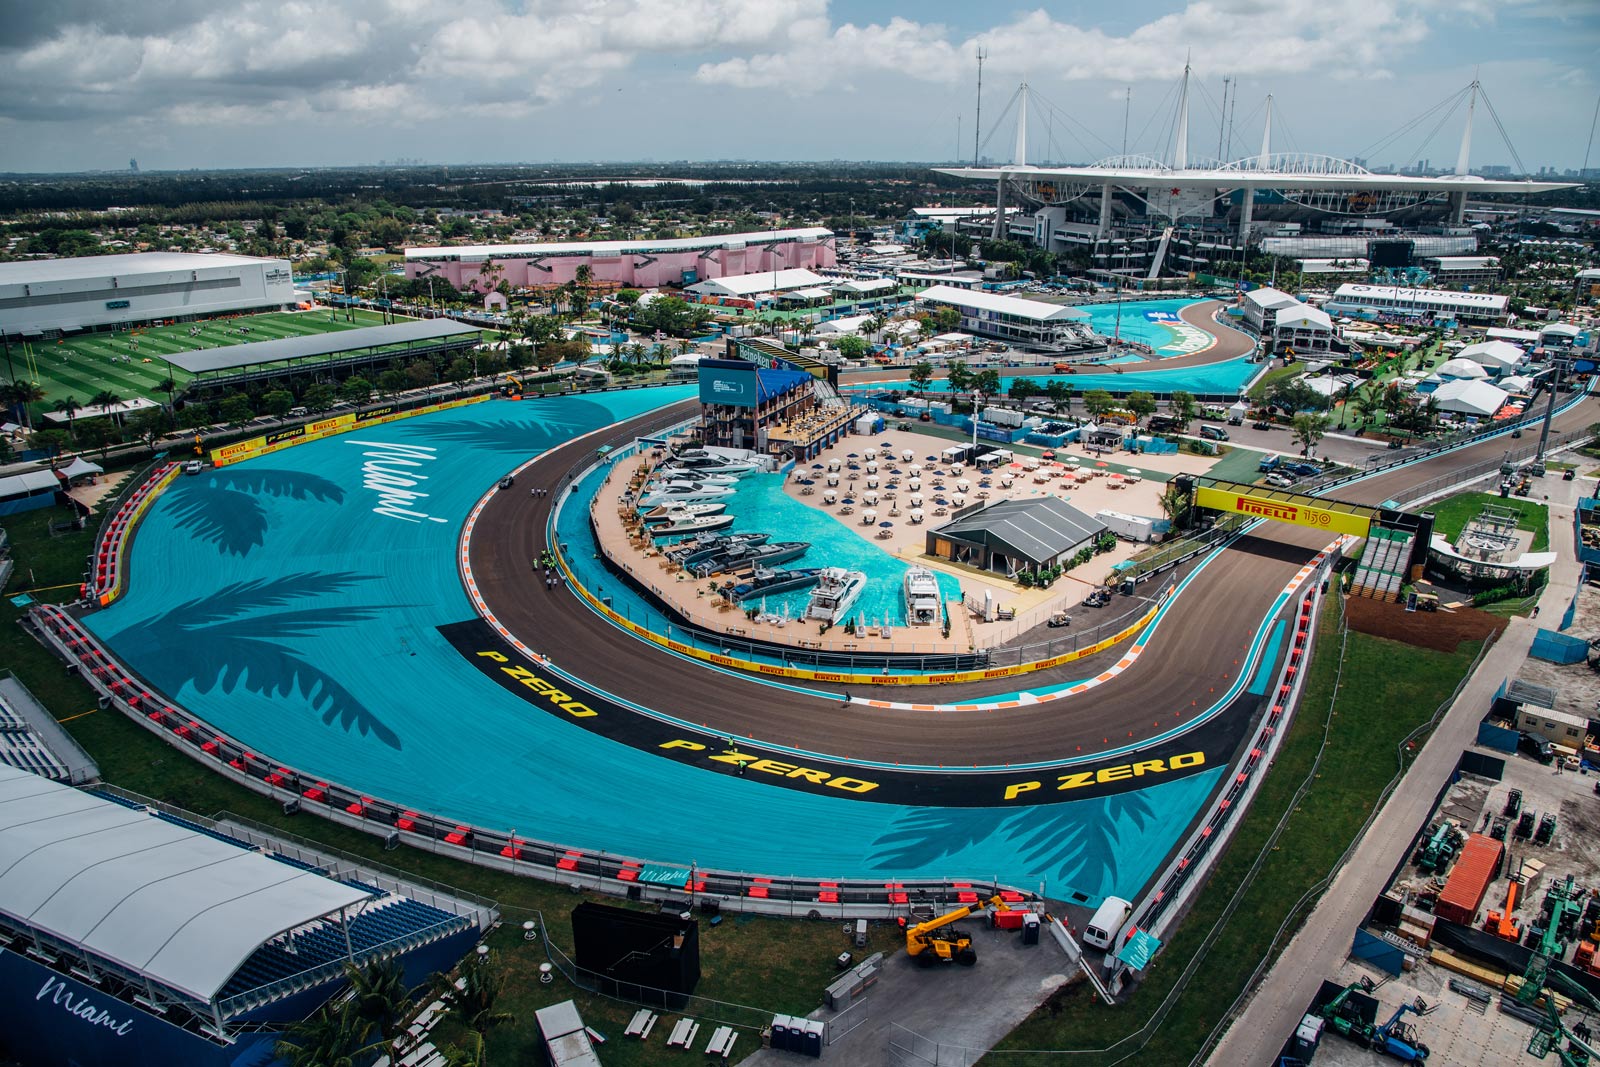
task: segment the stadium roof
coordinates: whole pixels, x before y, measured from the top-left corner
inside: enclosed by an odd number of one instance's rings
[[[175,354],[161,357],[171,364],[191,373],[202,373],[302,358],[319,356],[365,348],[434,340],[481,333],[481,329],[447,319],[430,319],[306,336],[285,338]]]
[[[1339,286],[1331,299],[1332,302],[1356,304],[1375,299],[1392,301],[1401,306],[1423,301],[1442,306],[1480,309],[1493,308],[1504,312],[1510,298],[1505,295],[1407,287],[1378,286],[1355,283],[1347,283]]]
[[[747,233],[649,240],[564,242],[531,244],[475,245],[406,248],[406,261],[472,261],[493,258],[537,258],[552,256],[647,254],[743,247],[801,240],[820,240],[833,237],[833,231],[820,227],[812,227]]]
[[[0,913],[198,1000],[211,1002],[245,960],[270,938],[367,899],[371,893],[274,860],[174,823],[14,768],[0,766]]]
[[[140,273],[165,272],[233,266],[255,265],[283,261],[218,253],[147,252],[114,255],[19,261],[0,263],[0,284],[32,284],[122,276]]]
[[[944,285],[935,285],[917,294],[917,299],[949,304],[1039,321],[1064,321],[1087,320],[1089,315],[1078,308]]]
[[[1023,166],[935,168],[936,172],[956,177],[989,181],[1009,179],[1141,187],[1155,186],[1188,189],[1228,189],[1247,186],[1264,189],[1320,190],[1371,189],[1433,193],[1465,192],[1469,194],[1536,193],[1575,187],[1582,183],[1484,179],[1477,175],[1428,177],[1374,174],[1352,164],[1325,157],[1307,157],[1296,162],[1280,161],[1276,156],[1263,168],[1257,159],[1243,160],[1226,166],[1177,170],[1151,162],[1145,166],[1130,160],[1114,160],[1087,166],[1049,167]]]

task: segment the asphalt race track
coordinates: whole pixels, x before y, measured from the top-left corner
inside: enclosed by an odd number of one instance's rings
[[[636,710],[637,731],[616,728],[616,715],[604,715],[613,739],[739,774],[739,760],[716,761],[717,752],[734,749],[745,758],[856,774],[880,784],[861,799],[900,802],[980,805],[1056,801],[1081,775],[1017,771],[1017,765],[1057,764],[1056,771],[1158,759],[1163,776],[1225,763],[1261,704],[1244,695],[1175,742],[1152,748],[1148,743],[1218,701],[1246,668],[1250,643],[1284,585],[1331,540],[1326,532],[1263,522],[1201,566],[1168,609],[1136,663],[1083,694],[996,710],[950,708],[1017,687],[1018,679],[966,686],[851,688],[849,695],[807,692],[708,667],[630,638],[572,595],[549,595],[529,573],[529,561],[541,551],[552,499],[497,494],[484,508],[470,542],[470,563],[478,588],[496,619],[611,707],[630,703],[677,719],[676,743]],[[1339,499],[1375,504],[1448,471],[1501,456],[1510,442],[1500,437],[1340,489]],[[537,483],[554,485],[597,446],[591,439],[544,454],[524,473]],[[1120,650],[1024,677],[1023,685],[1039,687],[1089,678],[1124,654]],[[1600,417],[1595,400],[1585,400],[1556,419],[1556,430],[1581,428]],[[938,711],[867,707],[871,699],[941,705]],[[607,440],[630,441],[638,430],[623,424],[606,431]],[[1117,777],[1107,791],[1141,787],[1140,780]],[[1197,754],[1204,762],[1168,767],[1171,757]],[[1113,755],[1137,747],[1135,756]]]

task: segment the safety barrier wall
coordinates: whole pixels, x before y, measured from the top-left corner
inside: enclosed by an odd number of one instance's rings
[[[386,839],[467,862],[575,887],[657,901],[714,902],[718,909],[795,917],[846,918],[890,918],[905,914],[911,904],[951,907],[1006,892],[1019,902],[1039,899],[1025,890],[984,880],[926,879],[875,881],[764,876],[748,872],[690,868],[681,871],[683,883],[647,884],[639,880],[648,860],[597,850],[576,849],[495,828],[479,827],[410,808],[297,770],[254,753],[145,684],[121,664],[74,618],[59,606],[39,604],[31,609],[26,621],[46,645],[75,667],[103,700],[185,754],[227,778],[272,799]]]
[[[151,504],[179,473],[177,464],[169,463],[156,468],[149,477],[124,499],[115,512],[109,515],[91,564],[91,578],[82,591],[85,597],[106,607],[122,594],[127,566],[127,555],[134,531]]]
[[[210,453],[211,462],[218,467],[273,453],[300,444],[347,432],[353,429],[384,424],[401,419],[481,402],[491,399],[489,394],[479,394],[401,410],[388,406],[334,416],[218,448]]]

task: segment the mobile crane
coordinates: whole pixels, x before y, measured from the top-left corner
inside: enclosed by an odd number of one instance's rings
[[[997,895],[989,899],[961,907],[936,918],[911,925],[904,916],[897,921],[905,931],[907,954],[921,966],[932,967],[939,963],[955,963],[965,966],[976,964],[977,957],[968,934],[952,925],[957,922],[974,914],[982,914],[991,908],[997,911],[1011,911],[1010,907]]]
[[[1544,990],[1546,1011],[1548,1022],[1546,1027],[1535,1030],[1526,1049],[1529,1054],[1543,1060],[1550,1051],[1555,1051],[1564,1067],[1588,1067],[1600,1057],[1592,1043],[1592,1036],[1588,1027],[1581,1022],[1569,1029],[1563,1024],[1554,994],[1557,990],[1590,1010],[1600,1010],[1600,1003],[1581,985],[1569,979],[1561,972],[1552,970],[1545,975],[1548,984]],[[1566,1048],[1561,1048],[1561,1038],[1567,1039]]]

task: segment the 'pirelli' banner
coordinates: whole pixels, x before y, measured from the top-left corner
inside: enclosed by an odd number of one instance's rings
[[[1260,495],[1240,490],[1200,486],[1196,490],[1196,505],[1205,508],[1263,518],[1364,538],[1368,535],[1371,519],[1371,512],[1360,512],[1332,507],[1318,507],[1305,502],[1311,498],[1299,497],[1287,498],[1283,494]]]
[[[212,450],[210,456],[213,466],[221,466],[276,452],[285,448],[345,432],[359,425],[363,428],[404,418],[489,400],[489,395],[478,395],[400,411],[389,405],[358,413],[333,416],[293,428],[254,438]]]

